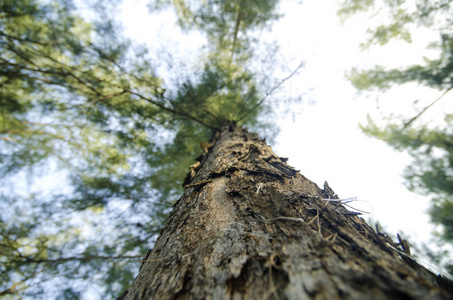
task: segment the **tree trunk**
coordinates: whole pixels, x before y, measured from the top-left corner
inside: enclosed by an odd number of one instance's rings
[[[119,298],[126,299],[440,299],[450,298],[448,294],[435,283],[435,276],[410,258],[407,247],[395,243],[385,235],[375,232],[365,221],[349,211],[339,202],[323,200],[338,198],[326,183],[323,190],[285,163],[286,159],[277,157],[270,148],[254,134],[234,125],[230,124],[223,127],[204,148],[204,153],[197,164],[193,165],[186,181],[184,194],[175,205],[167,223],[156,242],[153,250],[149,252],[130,290]]]

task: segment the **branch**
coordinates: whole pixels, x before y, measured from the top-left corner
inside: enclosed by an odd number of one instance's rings
[[[28,286],[24,286],[24,287],[18,289],[17,287],[22,284],[25,284],[26,281],[32,278],[41,272],[34,272],[22,280],[12,284],[10,287],[2,291],[0,291],[0,296],[10,295],[18,293],[18,292],[27,288],[28,288]]]
[[[127,90],[123,87],[105,80],[101,78],[97,78],[90,74],[85,74],[90,76],[94,79],[105,83],[110,85],[110,86],[118,88],[124,90],[118,94],[121,95],[127,92],[140,98],[150,103],[155,105],[163,110],[171,113],[177,115],[185,117],[190,119],[208,128],[212,129],[216,129],[216,128],[191,115],[177,106],[178,110],[175,110],[166,106],[162,104],[157,101],[151,99],[144,96],[139,93],[135,92],[131,89]],[[93,91],[97,94],[103,99],[107,97],[99,92],[73,73],[68,70],[67,73],[74,78],[80,83]],[[56,63],[64,66],[65,68],[65,65],[57,61],[51,57],[47,57]],[[73,68],[73,66],[67,66],[69,67]],[[172,105],[175,104],[171,101]]]
[[[193,116],[186,112],[182,110],[176,110],[168,107],[158,102],[144,96],[138,93],[131,90],[128,91],[128,92],[150,103],[155,105],[163,110],[171,113],[177,115],[188,118],[208,128],[213,129],[215,130],[216,128]],[[179,107],[173,102],[171,102],[175,107],[179,109]]]
[[[288,80],[294,76],[301,68],[305,66],[305,62],[301,62],[297,68],[288,76],[282,80],[276,85],[267,92],[264,97],[261,98],[258,103],[254,106],[241,117],[237,120],[237,122],[241,121],[256,109],[266,100],[269,95],[270,95],[281,86]]]
[[[85,256],[77,257],[79,256],[71,257],[64,257],[53,259],[39,259],[27,258],[26,256],[24,261],[13,261],[11,262],[20,263],[39,263],[37,264],[46,263],[56,263],[60,262],[77,261],[85,261],[97,259],[111,260],[126,259],[143,259],[143,255],[133,256],[100,256],[94,255],[96,256]]]
[[[426,17],[434,11],[441,9],[449,5],[453,1],[449,0],[444,3],[437,5],[439,6],[432,7],[429,9],[424,13],[420,15],[420,18],[422,18]]]
[[[25,39],[8,34],[3,31],[0,30],[0,36],[2,36],[8,39],[16,40],[17,41],[23,43],[27,43],[38,44],[38,45],[46,47],[46,46],[53,45],[53,43],[48,43],[41,41],[35,40],[28,38]]]
[[[234,31],[233,42],[231,54],[231,57],[233,57],[237,40],[237,38],[241,21],[242,21],[242,12],[244,5],[245,0],[241,0],[237,17]]]
[[[132,90],[127,90],[123,87],[117,84],[107,81],[103,79],[94,77],[90,74],[86,74],[94,79],[108,84],[112,87],[122,89],[119,93],[111,95],[105,95],[98,91],[93,87],[82,79],[69,69],[74,67],[72,66],[65,65],[57,61],[50,57],[46,57],[49,59],[63,67],[65,69],[62,73],[52,71],[44,70],[40,68],[36,69],[31,68],[21,65],[15,64],[3,59],[2,60],[11,65],[27,70],[40,73],[49,74],[55,76],[59,75],[64,77],[68,76],[73,78],[81,85],[85,87],[99,97],[98,101],[113,98],[121,95],[127,93],[134,95],[156,106],[165,111],[170,112],[170,113],[188,118],[208,128],[212,129],[216,129],[216,128],[193,116],[178,107],[177,106],[178,110],[173,109],[166,106],[156,101],[151,99],[144,96],[139,93]],[[71,86],[69,83],[68,86],[59,84],[57,84],[68,88],[72,88],[80,90],[80,87]],[[47,82],[42,79],[43,82],[50,84],[56,84],[58,83],[51,82]],[[173,101],[171,105],[174,105]]]
[[[430,104],[427,106],[419,113],[414,117],[409,120],[409,121],[404,124],[403,129],[405,129],[412,123],[417,119],[427,110],[431,107],[441,99],[450,91],[453,89],[453,86],[452,86],[449,88],[440,96]]]
[[[127,93],[134,95],[158,107],[163,110],[173,114],[188,118],[210,129],[217,129],[207,123],[178,107],[172,102],[170,103],[177,108],[175,109],[171,108],[155,100],[146,97],[139,93],[132,90],[98,77],[94,76],[90,73],[79,70],[73,66],[62,63],[46,53],[39,53],[41,57],[47,58],[63,71],[57,72],[53,70],[44,70],[33,62],[29,60],[16,50],[12,45],[10,49],[23,59],[27,60],[28,62],[37,67],[36,69],[25,66],[12,63],[5,59],[1,58],[0,59],[10,65],[18,67],[18,68],[58,77],[69,77],[74,79],[75,83],[65,82],[65,87],[80,90],[84,87],[96,96],[101,100],[109,99]],[[100,91],[97,90],[90,82],[85,80],[80,76],[76,75],[80,72],[94,81],[99,81],[108,84],[110,87],[119,88],[120,92],[110,95],[105,95]],[[56,84],[52,80],[45,83],[52,84]],[[119,68],[124,72],[124,68]],[[117,64],[114,64],[118,67],[121,67]],[[139,77],[134,76],[137,80]],[[147,80],[141,79],[142,82]]]

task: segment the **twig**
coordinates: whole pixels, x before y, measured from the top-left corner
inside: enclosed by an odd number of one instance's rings
[[[267,98],[270,95],[277,89],[281,86],[288,80],[294,76],[304,65],[305,67],[305,62],[301,62],[297,68],[288,76],[282,80],[276,85],[267,92],[266,93],[258,102],[258,103],[249,110],[236,121],[241,121],[251,113],[263,103]]]
[[[262,216],[261,217],[266,221],[264,222],[269,222],[275,220],[287,220],[292,221],[301,222],[305,223],[305,220],[301,218],[288,217],[284,217],[282,216],[270,219],[267,219]]]
[[[321,200],[326,201],[326,203],[325,207],[330,201],[335,202],[341,202],[343,205],[355,210],[359,211],[361,215],[361,213],[370,214],[370,212],[369,212],[355,208],[349,205],[347,205],[347,203],[354,202],[365,202],[370,203],[369,201],[365,200],[357,200],[357,197],[349,197],[351,198],[339,199],[323,199]],[[355,212],[350,212],[350,215],[356,215],[359,213]]]
[[[16,263],[39,263],[37,264],[46,263],[53,263],[75,261],[85,261],[99,259],[109,260],[128,259],[139,259],[143,257],[144,256],[138,255],[140,256],[88,256],[82,257],[84,256],[78,257],[64,257],[53,259],[36,259],[25,257],[25,261],[13,261]]]
[[[330,242],[333,244],[335,241],[337,237],[338,233],[337,232],[335,233],[334,234],[329,236],[326,240],[330,240],[331,237],[332,239]]]
[[[320,220],[319,215],[319,211],[318,209],[318,213],[317,222],[319,236],[320,234],[322,237],[321,231]]]
[[[308,224],[309,225],[316,219],[317,219],[318,233],[321,235],[320,219],[319,216],[319,209],[317,209],[317,215],[311,220],[310,221]]]
[[[430,104],[427,106],[419,113],[414,117],[404,124],[403,129],[405,129],[412,123],[417,119],[427,110],[431,107],[446,95],[449,91],[453,89],[453,85],[452,87],[448,88],[445,92]]]
[[[317,212],[317,215],[310,220],[308,224],[309,225],[317,218],[319,217],[319,209]]]
[[[264,183],[260,183],[257,189],[256,194],[258,194],[263,184]]]

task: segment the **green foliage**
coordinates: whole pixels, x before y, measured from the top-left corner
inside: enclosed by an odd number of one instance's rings
[[[198,143],[207,141],[215,129],[226,121],[237,121],[242,125],[263,126],[262,115],[270,110],[264,103],[265,95],[271,88],[259,81],[251,66],[256,41],[250,34],[255,28],[263,28],[278,16],[274,12],[277,1],[191,1],[155,2],[156,6],[172,5],[179,16],[179,23],[187,30],[197,30],[205,33],[210,42],[199,59],[199,64],[187,73],[192,75],[173,79],[179,84],[166,83],[157,73],[158,62],[153,62],[145,49],[137,47],[122,37],[114,18],[113,9],[117,2],[96,1],[97,21],[89,22],[76,14],[76,6],[70,1],[0,0],[0,179],[2,183],[0,209],[0,296],[13,297],[79,299],[95,284],[101,298],[115,298],[131,283],[140,265],[140,259],[152,244],[164,223],[173,203],[181,193],[183,180],[195,158],[203,152]],[[52,180],[61,190],[50,192],[36,187],[34,180],[52,172],[56,173]],[[28,179],[31,193],[25,191]]]
[[[393,0],[369,0],[365,1],[355,0],[344,0],[341,7],[338,11],[338,15],[342,18],[345,19],[355,14],[369,11],[373,11],[371,17],[380,16],[380,20],[383,24],[367,30],[370,38],[362,45],[365,49],[373,45],[384,45],[395,39],[400,39],[408,42],[412,42],[411,31],[415,25],[429,27],[445,34],[450,34],[451,16],[451,1],[425,0],[418,0],[413,3],[412,1],[402,0],[395,1]]]
[[[338,11],[337,14],[341,17],[346,18],[351,16],[356,13],[365,11],[370,9],[374,5],[375,1],[376,0],[344,0],[341,7]]]
[[[405,176],[409,182],[409,188],[423,194],[428,194],[443,195],[442,198],[450,198],[453,194],[453,175],[451,171],[453,168],[453,133],[450,128],[453,124],[450,118],[446,118],[446,128],[429,128],[426,126],[414,129],[410,128],[402,129],[400,125],[394,124],[389,125],[385,128],[381,129],[370,120],[368,125],[362,128],[365,133],[378,138],[386,142],[396,149],[408,151],[415,159],[413,163],[406,169]]]
[[[398,122],[392,121],[385,128],[380,128],[371,120],[362,129],[369,135],[385,141],[394,148],[401,151],[408,151],[415,160],[406,168],[404,176],[407,180],[407,187],[416,192],[432,197],[432,205],[429,212],[433,223],[439,225],[440,230],[437,234],[445,242],[453,243],[453,172],[453,147],[452,116],[451,112],[446,112],[444,124],[434,127],[430,124],[424,124],[414,127],[413,122],[438,101],[453,88],[453,36],[451,30],[452,23],[451,14],[453,9],[452,1],[415,1],[416,7],[411,9],[407,0],[399,1],[384,1],[380,3],[382,10],[377,15],[385,11],[388,22],[375,28],[369,29],[370,38],[365,44],[366,48],[373,44],[384,45],[394,39],[401,38],[408,42],[412,41],[410,33],[414,26],[424,26],[439,32],[439,42],[429,46],[439,50],[440,56],[436,59],[425,59],[424,65],[415,65],[404,68],[394,69],[388,69],[378,66],[370,70],[361,70],[353,69],[348,76],[354,86],[360,90],[370,90],[374,88],[381,90],[385,90],[396,85],[400,85],[410,82],[416,82],[444,92],[442,96],[434,101],[416,116],[402,126]],[[359,1],[344,1],[344,7],[339,11],[340,15],[347,16],[357,12],[369,10],[378,1],[367,1],[363,3]],[[432,254],[433,258],[443,256],[440,254]]]
[[[452,218],[453,212],[453,201],[450,199],[436,199],[434,203],[429,212],[434,223],[443,225],[442,231],[440,233],[441,237],[446,241],[453,242],[453,222]]]
[[[245,51],[249,51],[250,45],[250,38],[248,34],[252,29],[265,27],[272,20],[276,20],[279,16],[275,12],[278,0],[238,0],[230,1],[226,0],[216,1],[212,0],[204,1],[182,0],[171,1],[167,0],[152,0],[149,5],[151,10],[161,9],[166,7],[172,5],[178,16],[178,24],[183,28],[187,30],[192,29],[198,29],[206,34],[211,45],[217,50],[229,51],[231,55],[236,54],[240,54]]]
[[[344,1],[344,2],[338,12],[339,16],[344,19],[350,17],[354,14],[371,10],[376,10],[380,3],[383,7],[379,8],[385,11],[386,18],[390,20],[386,23],[375,28],[368,29],[367,31],[370,36],[369,40],[361,46],[366,48],[374,44],[383,45],[387,44],[391,39],[402,39],[408,42],[411,42],[411,36],[407,26],[414,20],[414,15],[406,10],[406,0],[392,1],[383,0],[385,1],[365,0],[367,1],[354,0]]]
[[[453,66],[453,35],[447,35],[445,34],[441,36],[441,41],[438,46],[441,50],[440,58],[431,60],[425,59],[426,65],[414,65],[402,70],[400,69],[391,69],[387,70],[379,66],[374,69],[361,71],[354,69],[349,73],[349,78],[356,88],[362,90],[368,90],[375,88],[382,90],[386,90],[394,84],[403,84],[409,82],[415,81],[434,88],[441,89],[448,89],[452,86]]]

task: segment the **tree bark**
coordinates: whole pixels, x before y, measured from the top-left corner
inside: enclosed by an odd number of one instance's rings
[[[286,159],[278,157],[258,136],[232,124],[228,124],[220,129],[192,169],[186,180],[184,193],[175,206],[152,251],[148,252],[140,271],[129,291],[122,295],[120,299],[446,299],[450,297],[447,292],[437,285],[433,274],[416,263],[402,247],[383,234],[377,233],[361,218],[347,210],[341,203],[324,199],[339,199],[326,183],[323,190],[286,164]]]

